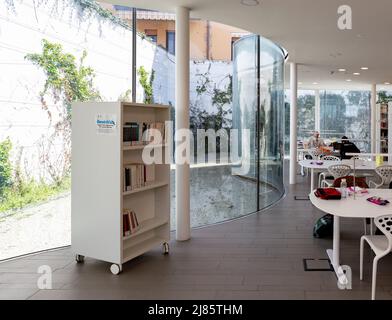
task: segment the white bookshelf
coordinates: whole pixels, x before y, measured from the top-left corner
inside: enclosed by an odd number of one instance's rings
[[[143,186],[124,192],[124,167],[131,163],[142,163],[142,152],[147,147],[152,153],[157,148],[161,148],[163,158],[170,153],[168,144],[140,146],[131,146],[123,143],[123,123],[128,122],[148,123],[169,121],[170,115],[170,107],[159,105],[151,105],[117,102],[91,102],[87,103],[74,103],[73,108],[72,131],[72,247],[78,262],[83,262],[85,256],[113,263],[110,268],[113,274],[121,273],[123,264],[157,246],[162,245],[164,254],[169,252],[168,243],[170,239],[170,164],[152,164],[152,170],[153,181]],[[122,213],[125,208],[136,212],[140,228],[129,236],[123,236],[123,220]],[[115,121],[115,125],[103,132],[97,125],[97,116],[101,119]]]
[[[376,121],[377,126],[376,128],[377,134],[376,153],[388,153],[388,149],[389,141],[392,141],[392,102],[382,103],[377,104],[376,109],[377,110],[376,115],[377,116]]]

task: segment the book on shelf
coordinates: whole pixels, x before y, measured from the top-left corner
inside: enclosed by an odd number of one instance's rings
[[[125,209],[123,211],[123,236],[126,237],[131,235],[138,231],[140,227],[136,214],[133,210]]]
[[[154,169],[153,165],[137,164],[128,164],[130,165],[125,165],[124,170],[124,189],[123,187],[124,192],[130,191],[147,186],[154,182]]]
[[[165,123],[163,122],[150,122],[152,123],[144,122],[140,123],[132,122],[125,122],[123,129],[123,142],[124,146],[140,146],[147,145],[153,142],[154,135],[152,131],[153,129],[159,131],[161,135],[162,139],[162,144],[168,144]]]
[[[123,141],[124,145],[133,145],[140,140],[140,127],[138,123],[134,122],[126,122],[123,127]]]

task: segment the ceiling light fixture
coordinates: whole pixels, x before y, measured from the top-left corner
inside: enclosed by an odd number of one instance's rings
[[[353,81],[350,79],[345,80],[348,82],[349,82]]]
[[[392,83],[388,82],[384,82],[385,85],[390,85]]]
[[[259,5],[259,1],[257,0],[241,0],[241,4],[247,6],[255,6]]]
[[[358,72],[354,72],[353,75],[358,76],[361,74]]]
[[[319,83],[317,82],[313,82],[313,85],[317,85]]]
[[[361,70],[368,70],[370,68],[366,67],[361,67]]]
[[[342,68],[338,69],[339,72],[346,72],[346,69]]]

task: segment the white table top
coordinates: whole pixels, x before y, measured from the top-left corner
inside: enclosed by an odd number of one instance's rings
[[[338,164],[342,164],[349,165],[353,170],[353,161],[351,160],[334,161],[330,160],[319,160],[324,163],[322,164],[316,164],[316,162],[320,162],[317,160],[301,160],[300,162],[299,160],[299,165],[310,169],[317,169],[324,170],[328,169],[329,166]],[[360,161],[356,161],[355,169],[358,170],[373,170],[377,167],[375,161],[366,161],[362,162]]]
[[[357,194],[355,200],[352,194],[348,198],[340,200],[323,200],[315,196],[313,190],[309,195],[310,200],[315,207],[324,212],[341,217],[352,218],[373,218],[382,215],[392,214],[392,189],[367,189],[369,193],[362,195]],[[385,206],[380,206],[369,202],[366,199],[372,196],[378,196],[391,202]]]

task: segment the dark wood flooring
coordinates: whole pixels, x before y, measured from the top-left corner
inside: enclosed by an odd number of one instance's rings
[[[324,214],[313,207],[309,201],[295,201],[293,196],[306,196],[309,190],[309,181],[305,180],[295,186],[287,186],[287,196],[277,204],[268,210],[233,221],[192,231],[192,240],[185,242],[171,241],[171,255],[163,256],[158,248],[124,265],[123,273],[118,276],[112,275],[109,270],[110,264],[86,257],[85,264],[76,264],[70,248],[29,256],[0,264],[0,299],[370,299],[371,273],[372,254],[366,248],[365,263],[365,281],[359,281],[359,240],[363,230],[362,220],[342,220],[342,233],[341,262],[352,267],[353,283],[353,290],[338,290],[335,274],[330,271],[304,271],[303,259],[317,259],[308,263],[310,267],[324,268],[329,266],[327,262],[319,259],[327,259],[325,250],[333,245],[331,239],[313,239],[312,232],[314,221]],[[379,265],[377,299],[392,299],[392,254],[382,259]],[[53,271],[53,290],[41,290],[37,289],[38,269],[41,265],[49,265]]]

